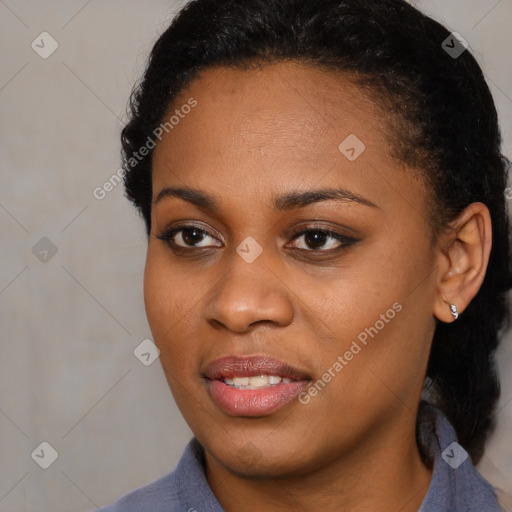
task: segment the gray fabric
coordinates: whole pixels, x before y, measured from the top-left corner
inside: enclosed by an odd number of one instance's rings
[[[419,443],[428,459],[433,461],[433,473],[430,487],[418,512],[502,512],[493,489],[478,473],[461,447],[456,444],[456,436],[453,428],[440,410],[422,401],[419,409],[417,434]],[[132,492],[110,505],[100,510],[104,512],[224,512],[209,486],[204,473],[204,454],[201,446],[194,437],[186,447],[175,471],[146,486]]]
[[[421,402],[418,426],[418,442],[434,465],[432,479],[429,489],[418,512],[503,512],[498,503],[496,495],[492,487],[476,470],[469,457],[465,458],[465,451],[456,442],[456,434],[451,424],[440,410],[428,404]]]

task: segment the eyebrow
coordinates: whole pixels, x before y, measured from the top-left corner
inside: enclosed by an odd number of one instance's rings
[[[379,208],[376,204],[365,198],[348,190],[337,188],[327,188],[325,189],[303,191],[294,191],[272,197],[272,203],[273,207],[278,210],[285,211],[308,206],[308,205],[327,200],[334,200],[342,202],[354,202],[368,207]],[[219,209],[219,202],[217,198],[197,189],[186,187],[168,187],[161,190],[153,203],[155,205],[165,198],[174,197],[179,198],[196,206],[200,209],[214,211]]]

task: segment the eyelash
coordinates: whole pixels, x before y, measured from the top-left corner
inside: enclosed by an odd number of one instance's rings
[[[296,249],[306,253],[317,253],[330,254],[344,251],[359,241],[359,240],[319,226],[311,226],[305,229],[298,228],[292,231],[293,241],[303,235],[310,233],[320,233],[333,238],[343,244],[338,247],[329,250],[313,249]],[[200,233],[215,238],[206,230],[194,225],[185,225],[168,230],[156,237],[170,246],[173,251],[177,253],[182,252],[190,252],[199,249],[205,249],[206,247],[195,248],[194,246],[186,247],[176,244],[173,240],[174,236],[181,231],[194,230]]]

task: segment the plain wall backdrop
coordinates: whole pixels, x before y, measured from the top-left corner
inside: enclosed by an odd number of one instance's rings
[[[146,367],[134,356],[134,348],[151,335],[145,315],[142,288],[146,240],[143,223],[124,196],[121,183],[99,200],[92,193],[119,170],[119,134],[131,89],[143,70],[149,49],[185,1],[88,0],[46,1],[0,0],[0,139],[1,155],[0,222],[0,324],[1,334],[0,385],[0,512],[86,512],[103,505],[173,470],[191,434],[174,403],[158,360]],[[511,42],[512,2],[508,0],[424,0],[414,4],[463,36],[482,67],[499,111],[504,144],[503,153],[512,158],[512,97]],[[502,387],[497,426],[479,469],[490,482],[512,494],[512,357],[511,334],[506,332],[498,356]],[[52,447],[59,456],[46,470],[40,467],[52,459]]]

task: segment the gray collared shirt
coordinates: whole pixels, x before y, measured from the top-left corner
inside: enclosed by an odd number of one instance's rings
[[[478,473],[464,449],[457,443],[455,431],[443,413],[436,408],[422,401],[418,417],[418,440],[424,452],[433,463],[432,479],[426,495],[418,512],[503,512],[499,505],[494,491],[490,484]],[[95,512],[225,512],[213,493],[206,479],[204,468],[204,452],[202,447],[194,437],[187,445],[175,470],[154,482],[130,493],[108,506]]]

